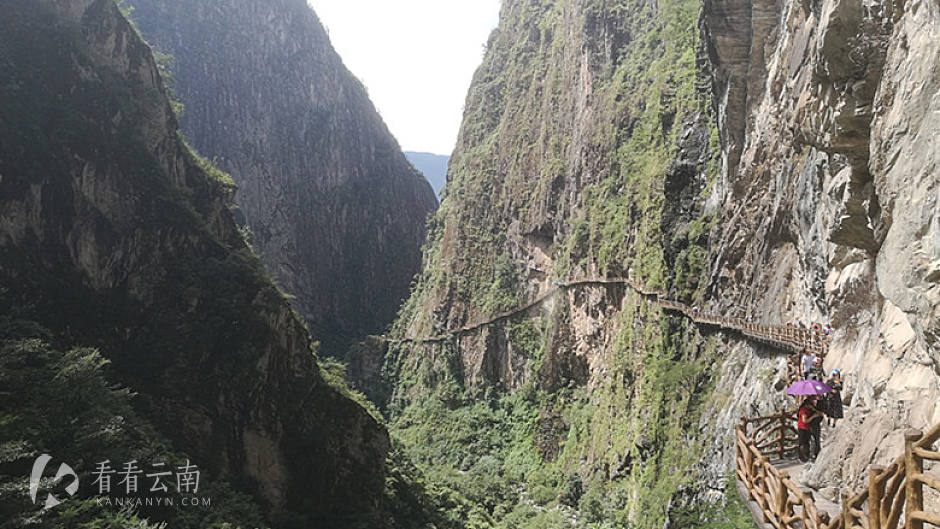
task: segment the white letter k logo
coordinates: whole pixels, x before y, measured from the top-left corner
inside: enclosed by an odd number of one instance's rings
[[[42,454],[35,461],[31,472],[29,489],[31,500],[35,505],[40,481],[47,464],[52,458],[49,454]],[[70,496],[74,495],[78,488],[79,484],[79,480],[77,475],[69,465],[62,463],[59,467],[53,482],[59,482],[64,476],[72,476],[74,479],[70,484],[66,486],[65,490]],[[53,507],[61,503],[51,492],[45,501],[44,510]]]

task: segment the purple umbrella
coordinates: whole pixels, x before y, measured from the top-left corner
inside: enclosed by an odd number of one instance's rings
[[[822,382],[814,380],[801,380],[794,383],[787,389],[786,393],[792,395],[823,395],[831,392],[833,388]]]

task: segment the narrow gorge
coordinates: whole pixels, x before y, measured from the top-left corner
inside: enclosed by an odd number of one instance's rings
[[[166,54],[174,89],[182,106],[181,129],[195,148],[231,175],[238,186],[239,221],[250,231],[250,240],[276,281],[291,297],[326,352],[339,356],[350,342],[369,333],[381,333],[392,320],[420,264],[420,247],[424,240],[426,218],[438,205],[430,185],[409,163],[378,114],[359,80],[345,68],[315,13],[301,0],[128,0],[132,18],[157,52]]]
[[[939,470],[927,445],[919,500],[915,480],[874,482],[900,456],[916,456],[910,430],[931,431],[940,418],[940,2],[924,0],[504,0],[463,105],[463,119],[440,199],[407,160],[355,77],[345,68],[312,8],[301,0],[3,0],[0,4],[0,527],[255,528],[730,529],[734,528],[875,529],[874,500],[843,508],[861,493],[903,497],[927,517],[940,515]],[[822,427],[822,451],[805,464],[779,449],[798,500],[788,499],[739,452],[743,441],[768,444],[757,416],[796,428],[788,387],[800,376],[799,353],[806,345],[825,355],[822,369],[842,371],[844,418]],[[212,509],[102,508],[94,483],[96,462],[155,459],[200,464]],[[74,498],[48,468],[39,495],[66,501],[50,509],[30,497],[30,468],[42,453],[73,465],[81,486]],[[883,511],[876,529],[918,529],[910,503]],[[760,505],[740,499],[758,486],[791,520],[761,523]]]
[[[0,527],[160,527],[163,520],[176,527],[355,525],[370,526],[380,522],[390,438],[382,424],[354,399],[342,380],[319,367],[314,344],[304,324],[243,239],[230,210],[235,189],[231,178],[194,153],[184,142],[152,52],[112,0],[5,0],[0,22],[0,339]],[[202,493],[215,507],[190,511],[183,508],[109,509],[93,494],[96,463],[108,461],[120,469],[121,462],[193,464],[202,472]],[[83,487],[67,508],[43,509],[30,499],[30,463],[44,452],[75,468]],[[64,499],[76,492],[50,479],[49,493]]]

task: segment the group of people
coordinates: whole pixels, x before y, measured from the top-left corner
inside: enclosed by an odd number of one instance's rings
[[[828,337],[833,331],[832,327],[830,323],[824,325],[818,322],[813,324],[809,327],[818,334],[823,336]],[[803,329],[807,328],[807,325],[802,322],[802,320],[797,320],[796,322],[788,321],[786,324],[787,327],[797,327]]]
[[[805,398],[801,404],[798,411],[797,428],[799,437],[799,457],[802,462],[815,459],[820,450],[821,440],[821,424],[827,416],[830,427],[835,426],[837,420],[844,417],[841,391],[843,387],[841,373],[838,369],[832,369],[828,379],[822,365],[822,360],[809,350],[805,350],[800,360],[804,379],[824,382],[830,389],[829,393],[821,395],[812,395]]]

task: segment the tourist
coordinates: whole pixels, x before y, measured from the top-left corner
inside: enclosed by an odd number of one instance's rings
[[[803,353],[800,360],[802,368],[803,379],[808,379],[810,370],[813,368],[815,360],[818,358],[807,348]]]
[[[841,379],[841,372],[837,369],[833,369],[830,377],[825,383],[831,388],[831,392],[824,398],[826,403],[824,409],[829,419],[829,426],[834,427],[837,420],[844,417],[843,406],[841,392],[843,385]]]
[[[797,420],[798,440],[798,454],[800,462],[807,462],[810,456],[811,421],[822,414],[814,407],[813,398],[806,398],[799,407]]]
[[[821,426],[824,416],[823,412],[818,410],[819,403],[815,395],[811,399],[816,412],[809,420],[811,460],[815,461],[821,449]]]
[[[814,357],[813,364],[806,377],[808,379],[816,380],[821,382],[825,379],[826,375],[824,370],[822,366],[822,359],[813,355]]]

